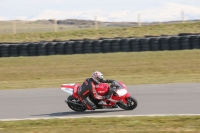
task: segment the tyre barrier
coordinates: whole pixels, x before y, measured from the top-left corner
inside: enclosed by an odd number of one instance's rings
[[[200,47],[200,43],[199,45],[200,39],[200,35],[196,36],[190,36],[189,41],[189,42],[191,45],[191,49],[199,49]]]
[[[111,49],[111,41],[113,40],[109,39],[106,39],[101,42],[102,52],[104,53],[108,53],[112,52]]]
[[[73,44],[74,54],[82,54],[83,52],[83,41],[74,41]]]
[[[47,55],[46,44],[46,43],[41,42],[39,43],[36,45],[35,44],[36,48],[36,55],[38,56],[42,56]]]
[[[102,40],[94,40],[92,43],[93,54],[94,53],[101,53],[102,51],[102,45],[101,47]]]
[[[187,36],[182,36],[179,38],[180,50],[192,49],[190,48],[192,48],[190,42],[189,38],[191,37]]]
[[[169,38],[171,37],[160,37],[159,41],[160,49],[161,51],[170,50]]]
[[[121,51],[120,40],[121,39],[114,39],[110,41],[110,44],[111,52],[120,52]]]
[[[29,57],[30,56],[37,56],[38,55],[37,52],[37,48],[38,44],[36,43],[29,43],[27,47]]]
[[[141,47],[139,41],[141,40],[138,38],[134,39],[132,39],[129,41],[130,47],[130,51],[136,52],[140,52],[141,51]]]
[[[92,42],[94,41],[90,40],[87,40],[83,41],[82,45],[83,43],[83,53],[87,53],[85,54],[89,53],[93,53],[93,51]]]
[[[180,48],[179,37],[180,36],[174,36],[169,38],[170,50],[180,50],[181,46]]]
[[[159,41],[160,38],[156,37],[157,38],[151,38],[149,39],[150,49],[152,51],[159,51],[160,50],[160,46]]]
[[[121,51],[124,52],[130,52],[131,51],[131,47],[130,42],[131,39],[130,38],[128,39],[121,39],[120,42]]]
[[[68,41],[67,43],[66,41],[64,53],[67,54],[75,54],[74,49],[73,45],[74,47],[74,42],[72,41]]]
[[[140,38],[139,42],[141,49],[141,51],[150,51],[150,47],[149,40],[151,39],[147,38]]]
[[[16,44],[12,44],[8,45],[8,52],[7,50],[8,56],[12,57],[16,57],[19,56],[18,48]]]
[[[11,45],[7,44],[1,44],[1,49],[0,50],[1,50],[0,54],[1,52],[1,57],[9,57],[10,56],[9,51],[9,46]]]
[[[200,34],[195,35],[191,34],[193,35],[170,36],[149,37],[133,38],[119,38],[107,39],[103,38],[98,40],[91,40],[87,39],[83,40],[79,40],[59,41],[47,42],[13,43],[0,43],[0,57],[7,57],[30,56],[41,56],[56,55],[75,54],[96,53],[100,53],[123,52],[131,52],[154,51],[177,50],[196,49],[200,49]]]
[[[66,44],[66,42],[57,42],[59,43],[55,43],[55,53],[59,55],[61,55],[65,54]]]

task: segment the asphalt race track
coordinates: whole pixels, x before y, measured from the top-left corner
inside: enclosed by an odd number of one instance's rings
[[[66,117],[71,117],[94,116],[102,116],[125,115],[159,115],[190,114],[200,114],[200,83],[196,83],[192,84],[173,84],[151,85],[134,85],[128,86],[130,94],[135,97],[138,101],[138,106],[135,110],[129,111],[124,111],[120,108],[116,109],[99,110],[91,111],[87,111],[82,113],[78,113],[70,110],[64,101],[68,95],[64,92],[59,89],[60,88],[54,89],[37,89],[15,90],[4,90],[0,91],[0,120],[7,119],[14,119],[37,118],[43,118]]]

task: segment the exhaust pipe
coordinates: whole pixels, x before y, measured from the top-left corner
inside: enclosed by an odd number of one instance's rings
[[[84,105],[77,103],[76,103],[72,101],[66,100],[65,102],[68,104],[74,104],[80,106],[84,106]]]

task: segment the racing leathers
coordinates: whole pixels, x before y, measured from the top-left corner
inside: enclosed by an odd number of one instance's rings
[[[111,94],[109,91],[108,95],[104,96],[102,96],[98,95],[97,90],[96,92],[95,86],[98,84],[91,78],[87,78],[80,87],[79,91],[78,92],[79,99],[84,103],[89,110],[95,110],[97,108],[95,104],[90,100],[89,96],[91,96],[96,99],[98,100],[109,99]],[[111,83],[111,86],[117,84],[117,81],[113,80],[106,79],[108,80],[103,80],[102,83]]]

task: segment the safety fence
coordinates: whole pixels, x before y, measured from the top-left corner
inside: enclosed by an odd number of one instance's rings
[[[96,53],[100,53],[123,52],[132,52],[153,51],[176,50],[195,49],[199,49],[200,47],[200,35],[196,34],[198,35],[186,35],[166,36],[152,37],[130,38],[120,38],[104,39],[102,38],[98,40],[86,40],[88,39],[80,40],[57,41],[48,42],[44,42],[14,43],[0,43],[0,57],[7,57],[30,56],[35,56],[54,55],[77,54]]]

